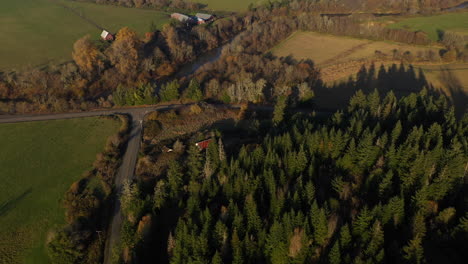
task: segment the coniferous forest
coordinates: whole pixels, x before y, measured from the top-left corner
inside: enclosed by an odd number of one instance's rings
[[[468,119],[457,120],[445,96],[434,95],[424,90],[399,99],[391,92],[380,96],[377,91],[367,94],[359,91],[352,97],[347,108],[328,117],[294,111],[288,107],[288,98],[279,99],[271,119],[261,120],[254,114],[247,117],[256,127],[256,142],[227,147],[229,138],[218,131],[207,149],[202,151],[192,145],[185,147],[179,139],[174,145],[175,157],[166,168],[151,184],[141,181],[127,184],[122,199],[123,212],[127,219],[122,228],[122,243],[125,262],[152,263],[274,263],[464,263],[467,257],[466,248],[468,225],[466,186],[468,163]]]

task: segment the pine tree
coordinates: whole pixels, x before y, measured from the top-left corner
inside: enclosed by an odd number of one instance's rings
[[[313,229],[313,235],[314,241],[317,245],[321,246],[324,245],[328,236],[328,222],[325,213],[324,209],[319,209],[317,204],[315,201],[311,209],[311,221]]]
[[[218,251],[217,250],[213,256],[212,261],[211,259],[211,264],[222,264],[223,262],[220,255]]]
[[[392,131],[391,135],[392,143],[395,144],[398,139],[399,138],[402,131],[402,125],[400,120],[398,120],[393,130]]]
[[[380,263],[383,259],[383,254],[384,232],[381,225],[379,221],[375,221],[372,228],[371,233],[371,238],[369,243],[364,251],[368,258],[374,260],[371,262],[376,263]],[[376,258],[378,257],[379,259]]]
[[[393,190],[393,172],[390,170],[385,176],[379,185],[379,196],[381,199],[388,198]]]
[[[203,171],[205,179],[210,179],[214,172],[214,165],[212,163],[211,159],[208,154],[209,153],[207,150],[206,155],[205,162]]]
[[[312,181],[308,181],[305,186],[304,195],[305,195],[305,199],[308,205],[311,207],[315,199],[315,187]]]
[[[159,92],[159,96],[162,102],[172,101],[178,99],[179,99],[180,95],[179,94],[179,90],[180,86],[177,80],[175,80],[162,86]]]
[[[197,179],[200,177],[203,170],[203,165],[202,161],[203,159],[200,152],[199,148],[194,145],[189,146],[188,154],[188,158],[187,162],[188,168],[188,172],[192,180],[193,179]]]
[[[339,245],[338,241],[336,241],[333,246],[331,250],[330,249],[329,258],[329,263],[332,264],[340,264],[341,262],[341,257]]]
[[[219,160],[222,162],[226,161],[226,154],[224,149],[224,145],[222,140],[220,137],[218,141],[218,145],[219,151],[218,149],[219,156]]]
[[[404,258],[414,263],[418,264],[423,263],[424,254],[424,250],[422,246],[422,239],[418,234],[414,239],[410,240],[407,246],[403,247],[404,254]]]
[[[154,209],[160,209],[165,205],[166,199],[168,195],[166,190],[167,188],[165,180],[159,180],[156,185],[154,189],[153,206]]]
[[[356,219],[353,223],[353,234],[360,237],[363,242],[365,243],[369,240],[370,236],[370,232],[369,231],[372,219],[374,219],[373,218],[366,206],[360,213]]]
[[[340,237],[340,242],[341,248],[342,250],[346,250],[350,248],[351,247],[352,239],[351,233],[349,228],[348,224],[345,224],[341,229],[339,239]]]
[[[233,261],[232,259],[232,264],[243,264],[244,262],[243,258],[242,245],[240,240],[236,229],[234,229],[232,236],[231,243],[232,251],[232,255]]]
[[[245,213],[247,220],[247,231],[252,234],[254,234],[260,231],[261,227],[261,220],[259,215],[258,214],[257,210],[257,206],[252,196],[253,195],[248,195],[246,199],[245,208]]]
[[[170,197],[173,198],[179,197],[178,196],[181,190],[183,183],[183,178],[182,169],[177,161],[174,161],[169,164],[168,172],[167,173],[169,188]]]
[[[201,90],[200,85],[197,79],[196,80],[195,78],[191,80],[187,89],[186,94],[187,98],[188,98],[195,101],[201,101],[203,98],[203,94]]]
[[[286,110],[288,102],[288,97],[284,96],[280,96],[277,98],[277,102],[276,102],[273,114],[273,120],[272,120],[275,125],[279,125],[284,119],[285,118]]]
[[[284,264],[289,263],[288,253],[288,249],[285,240],[285,235],[282,224],[276,221],[275,221],[271,227],[268,236],[265,247],[266,247],[266,252],[269,257],[269,261],[274,264]]]

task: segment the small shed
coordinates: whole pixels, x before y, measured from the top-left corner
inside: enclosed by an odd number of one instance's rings
[[[195,147],[196,146],[201,150],[207,149],[209,146],[209,145],[212,141],[212,139],[209,139],[195,143]]]
[[[109,41],[113,41],[115,39],[113,35],[107,31],[105,30],[103,30],[101,34],[101,38],[104,40]]]

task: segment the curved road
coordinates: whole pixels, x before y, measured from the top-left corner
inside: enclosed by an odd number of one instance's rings
[[[100,116],[118,114],[125,114],[131,116],[131,130],[121,165],[115,179],[115,184],[116,196],[119,197],[123,187],[123,183],[128,180],[133,180],[137,160],[140,147],[142,128],[142,122],[146,114],[152,111],[174,109],[191,104],[173,104],[171,105],[164,105],[133,108],[126,108],[70,113],[48,114],[22,115],[0,115],[0,123],[15,123],[37,121],[56,120]],[[120,207],[120,200],[116,198],[112,214],[112,219],[108,230],[104,255],[104,264],[108,264],[112,263],[113,252],[112,251],[114,247],[118,242],[120,238],[120,231],[123,220],[123,216]],[[273,107],[268,106],[252,106],[252,109],[273,111]],[[234,108],[240,108],[240,105],[224,105],[225,107]],[[304,110],[296,109],[295,112],[303,112]],[[324,114],[328,112],[318,112],[318,114]],[[311,110],[305,110],[307,113]]]
[[[142,122],[145,115],[151,111],[177,108],[183,106],[183,104],[168,105],[148,107],[116,109],[108,110],[102,110],[85,112],[50,114],[24,115],[0,115],[0,123],[14,123],[38,121],[56,120],[100,116],[118,114],[128,114],[131,118],[131,130],[121,165],[115,179],[115,183],[116,197],[120,196],[124,182],[134,178],[134,173],[140,146],[142,129]],[[115,198],[115,202],[112,214],[112,220],[109,227],[106,242],[104,256],[104,263],[111,263],[113,254],[112,250],[120,238],[120,230],[123,218],[120,208],[120,200]]]

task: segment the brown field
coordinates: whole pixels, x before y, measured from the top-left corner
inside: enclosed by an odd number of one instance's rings
[[[395,49],[403,52],[408,51],[415,55],[421,52],[431,49],[438,52],[439,48],[435,47],[416,46],[398,43],[394,43],[353,38],[328,35],[312,32],[296,32],[272,50],[273,54],[280,57],[292,56],[297,59],[312,59],[319,67],[323,67],[339,63],[357,60],[369,59],[373,58],[377,50],[390,56]]]
[[[415,68],[421,68],[424,72],[427,80],[435,86],[435,88],[440,89],[451,98],[453,102],[456,106],[459,113],[460,114],[468,111],[468,63],[462,64],[436,65],[429,65],[415,66]]]
[[[281,57],[290,56],[298,60],[305,59],[312,59],[321,71],[321,77],[327,86],[331,87],[347,81],[351,76],[353,79],[364,64],[368,69],[373,63],[378,69],[383,63],[387,68],[393,64],[401,65],[401,61],[386,60],[378,59],[374,52],[377,50],[387,55],[387,58],[392,58],[393,50],[398,49],[401,53],[409,51],[414,55],[430,50],[438,52],[440,48],[436,46],[417,46],[398,43],[394,43],[328,35],[311,32],[296,32],[287,39],[271,50],[274,55]],[[468,102],[468,64],[443,64],[429,65],[425,63],[413,63],[416,74],[421,68],[426,79],[438,90],[449,96],[453,102],[457,107],[459,113],[466,111]],[[341,91],[345,94],[327,93],[320,97],[320,102],[316,102],[319,107],[328,109],[331,105],[336,105],[337,100],[344,104],[348,101],[345,99],[352,95],[353,91]],[[341,101],[338,97],[343,97]]]

